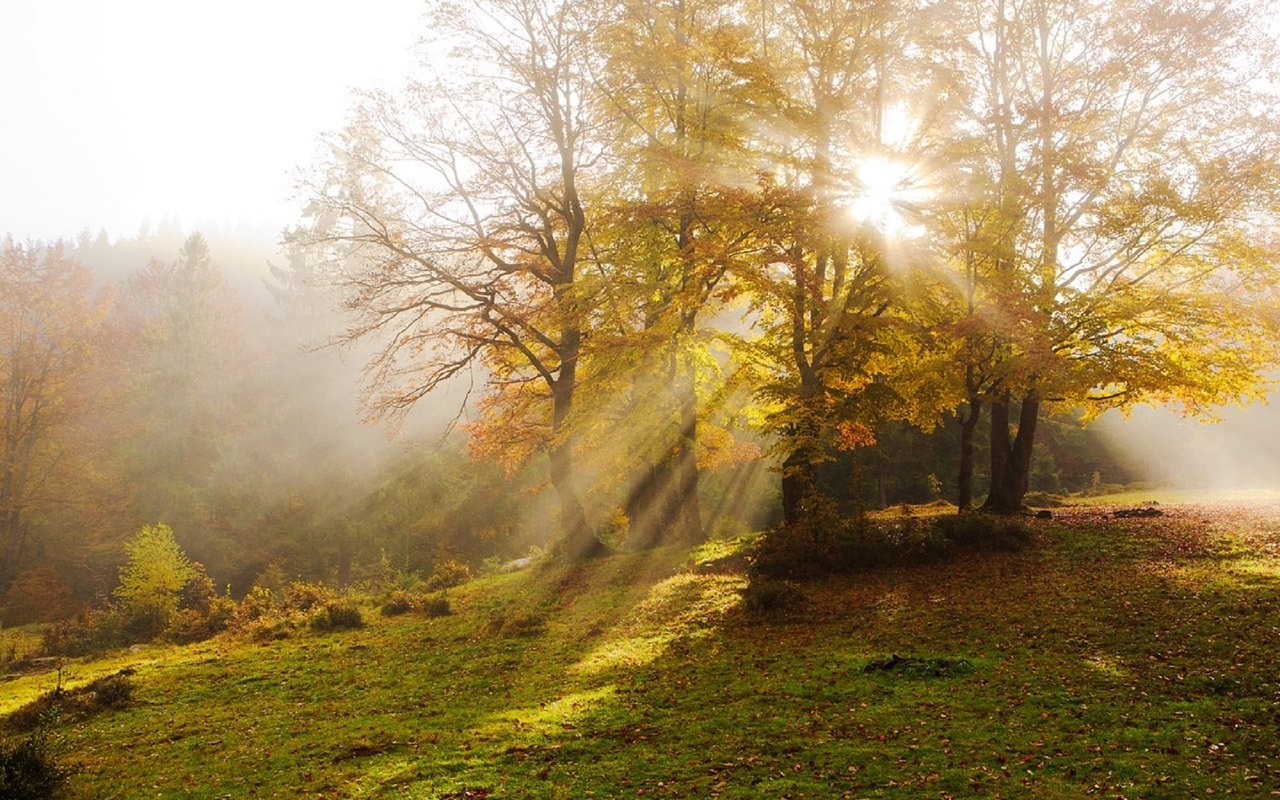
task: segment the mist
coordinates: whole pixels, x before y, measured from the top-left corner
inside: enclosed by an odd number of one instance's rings
[[[1230,406],[1218,409],[1214,419],[1199,419],[1185,416],[1171,408],[1139,407],[1127,418],[1116,411],[1104,415],[1093,424],[1107,443],[1113,458],[1142,481],[1170,488],[1195,490],[1218,489],[1280,489],[1280,409],[1274,405],[1260,403],[1246,407]]]

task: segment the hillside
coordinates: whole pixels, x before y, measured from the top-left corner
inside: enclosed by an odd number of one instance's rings
[[[693,555],[672,550],[614,556],[579,568],[541,567],[479,579],[449,592],[454,615],[382,617],[370,606],[365,629],[328,634],[302,632],[264,644],[230,637],[187,647],[157,645],[67,667],[72,687],[127,666],[135,669],[136,703],[61,727],[76,797],[551,798],[602,797],[1182,798],[1216,796],[1264,797],[1280,791],[1280,755],[1276,640],[1280,619],[1280,507],[1254,506],[1168,506],[1160,519],[1113,520],[1098,509],[1072,509],[1038,525],[1035,545],[1019,553],[981,553],[937,565],[881,570],[798,588],[789,613],[762,618],[743,609],[744,576],[694,566],[734,547],[720,542]],[[54,676],[40,673],[0,682],[0,713],[9,713],[53,686]],[[951,660],[953,668],[864,671],[869,662],[894,655]]]

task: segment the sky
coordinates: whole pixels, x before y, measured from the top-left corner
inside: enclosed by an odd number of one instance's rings
[[[0,115],[0,231],[19,241],[71,237],[84,229],[105,230],[114,238],[135,235],[143,224],[177,217],[185,226],[214,225],[280,229],[298,218],[294,175],[317,152],[319,134],[341,127],[355,87],[393,86],[415,66],[422,3],[418,0],[221,0],[213,4],[164,0],[3,0],[0,4],[0,76],[4,76],[4,111]]]

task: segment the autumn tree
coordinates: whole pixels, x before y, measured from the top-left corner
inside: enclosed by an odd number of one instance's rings
[[[107,305],[94,299],[93,282],[88,270],[65,255],[62,246],[19,246],[7,240],[0,251],[0,494],[0,586],[8,586],[28,558],[42,553],[55,512],[76,504],[78,496],[92,497],[87,485],[93,478],[93,469],[83,468],[83,458],[92,438],[77,439],[92,392],[86,379],[94,354],[94,337]]]
[[[127,561],[120,569],[120,581],[114,592],[137,632],[154,635],[165,629],[177,611],[180,594],[189,581],[198,573],[177,542],[170,527],[162,523],[142,527],[125,545]]]
[[[631,432],[623,448],[613,447],[619,467],[628,473],[625,503],[632,543],[647,545],[665,541],[699,541],[703,536],[699,494],[699,460],[708,458],[708,442],[699,436],[718,387],[708,350],[712,336],[703,322],[717,311],[716,295],[732,265],[753,246],[745,213],[753,199],[754,167],[749,149],[752,99],[767,78],[752,53],[740,2],[721,0],[606,1],[593,6],[601,65],[595,81],[597,110],[609,139],[609,171],[600,199],[611,211],[593,238],[594,251],[607,277],[608,310],[595,325],[593,350],[605,364],[592,372],[611,395],[627,398],[615,427]]]
[[[972,115],[956,134],[974,143],[965,165],[972,197],[960,250],[970,313],[964,323],[966,388],[972,421],[985,401],[991,407],[991,490],[983,508],[1000,512],[1017,511],[1027,488],[1037,423],[1044,404],[1085,406],[1090,413],[1147,400],[1181,401],[1193,410],[1256,395],[1260,373],[1275,356],[1269,305],[1258,290],[1273,283],[1275,261],[1265,229],[1276,195],[1274,104],[1258,89],[1274,50],[1262,34],[1258,3],[1068,2],[1061,0],[982,0],[962,5],[969,22],[967,76]]]
[[[545,452],[558,501],[565,550],[574,558],[597,553],[601,547],[581,502],[572,424],[586,315],[591,303],[582,276],[594,218],[583,198],[599,148],[586,106],[590,52],[584,22],[566,5],[550,0],[498,0],[467,9],[441,3],[432,17],[441,61],[428,81],[410,83],[400,95],[368,94],[312,191],[310,217],[298,240],[328,249],[333,274],[345,290],[353,321],[345,339],[378,338],[380,349],[368,367],[369,407],[376,417],[400,417],[422,398],[455,379],[479,372],[489,385],[487,430],[477,430],[477,446],[506,450],[506,458]]]
[[[913,256],[903,244],[910,226],[904,214],[916,191],[914,167],[897,153],[887,115],[907,94],[917,52],[907,46],[922,21],[919,8],[881,2],[848,3],[807,0],[779,7],[766,3],[757,8],[763,32],[758,57],[773,69],[776,90],[768,101],[766,134],[757,144],[769,158],[760,183],[761,207],[754,227],[761,254],[752,270],[743,273],[741,286],[751,299],[758,336],[746,339],[741,357],[755,368],[760,395],[771,411],[769,426],[780,435],[783,510],[786,521],[798,520],[803,499],[817,491],[817,467],[833,446],[856,447],[871,441],[870,421],[891,405],[910,413],[910,392],[898,393],[887,376],[912,361],[910,336],[901,336],[906,319],[896,311],[909,286],[903,279]]]

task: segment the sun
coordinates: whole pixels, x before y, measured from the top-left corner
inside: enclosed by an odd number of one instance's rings
[[[900,238],[916,235],[920,226],[911,224],[904,214],[924,198],[926,190],[920,185],[913,165],[908,162],[877,155],[859,159],[854,168],[855,184],[848,207],[848,214],[860,224],[869,225],[888,237]]]

